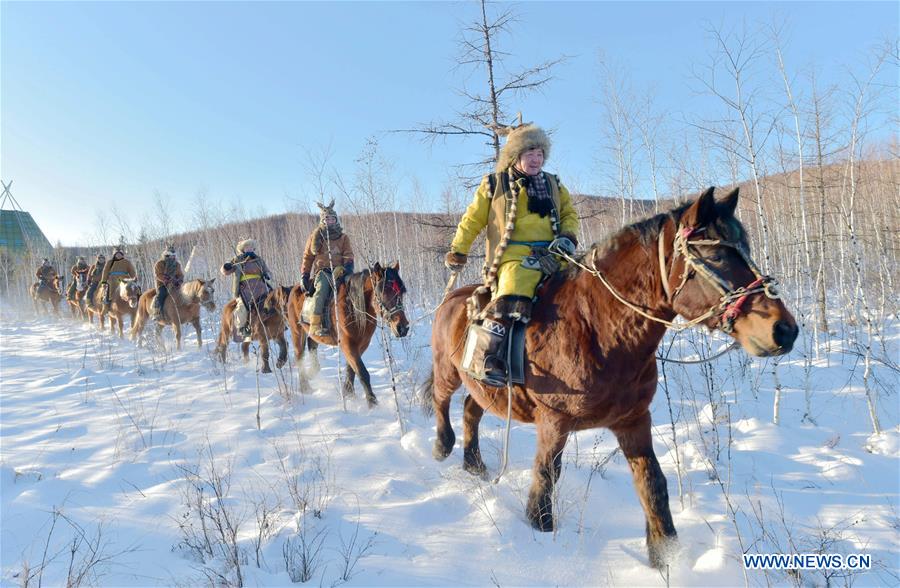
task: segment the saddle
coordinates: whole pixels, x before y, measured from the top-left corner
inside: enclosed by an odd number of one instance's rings
[[[315,307],[315,297],[311,294],[307,294],[304,299],[301,310],[300,322],[308,326]],[[334,306],[335,295],[331,295],[326,302],[324,311],[322,317],[322,327],[332,332],[332,326],[331,311]]]

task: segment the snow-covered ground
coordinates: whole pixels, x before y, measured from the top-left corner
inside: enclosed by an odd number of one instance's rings
[[[214,320],[207,320],[204,349],[198,350],[191,332],[181,352],[144,349],[68,319],[56,320],[6,308],[0,321],[0,401],[2,585],[66,585],[145,586],[238,583],[263,586],[288,585],[306,578],[314,585],[665,585],[666,579],[647,566],[643,517],[627,466],[608,430],[585,431],[569,439],[557,498],[558,532],[535,533],[523,515],[536,436],[532,426],[513,424],[509,471],[496,486],[463,472],[461,446],[442,464],[431,459],[434,423],[414,406],[414,388],[427,374],[430,360],[428,319],[417,322],[409,339],[391,341],[399,412],[391,385],[391,372],[377,337],[365,357],[380,405],[369,411],[360,393],[342,408],[335,350],[319,348],[322,367],[309,393],[300,394],[296,364],[267,375],[241,363],[233,346],[226,366],[213,361]],[[713,370],[666,368],[671,411],[662,387],[654,400],[655,444],[666,476],[681,547],[667,579],[673,585],[826,584],[826,571],[803,571],[800,577],[743,570],[740,552],[864,553],[873,556],[871,572],[830,571],[832,585],[897,585],[900,581],[900,485],[897,374],[877,365],[882,436],[872,437],[861,384],[862,366],[835,341],[831,352],[805,371],[799,351],[782,360],[776,375],[783,389],[780,425],[772,424],[773,364],[735,352],[713,363]],[[482,425],[482,452],[493,474],[500,462],[504,422],[488,415]],[[458,433],[461,428],[461,392],[454,400],[452,418]],[[810,392],[811,418],[804,419],[806,382]]]

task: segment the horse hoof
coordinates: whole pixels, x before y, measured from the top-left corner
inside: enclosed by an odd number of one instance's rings
[[[533,528],[541,532],[552,532],[554,529],[554,525],[551,507],[548,500],[545,507],[535,506],[529,505],[527,512],[528,517]]]
[[[262,366],[261,373],[272,373],[272,371],[268,365]]]
[[[465,456],[463,467],[466,472],[480,478],[486,478],[487,474],[487,467],[481,459],[480,457],[476,458]]]
[[[449,456],[452,451],[452,445],[448,448],[444,446],[439,439],[436,439],[433,447],[432,454],[434,458],[438,461],[443,461]]]
[[[373,395],[365,397],[367,401],[369,409],[370,408],[372,408],[378,405],[378,403],[377,398]]]
[[[279,369],[280,369],[285,365],[286,361],[278,360],[276,363],[276,368]]]
[[[677,537],[665,537],[652,541],[648,540],[648,557],[650,566],[655,569],[663,571],[667,568],[674,559],[679,547]]]

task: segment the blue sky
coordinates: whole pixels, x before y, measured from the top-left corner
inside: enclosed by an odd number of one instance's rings
[[[425,189],[425,207],[435,208],[452,166],[479,158],[484,152],[477,140],[440,142],[430,149],[412,136],[383,133],[441,117],[465,105],[455,90],[466,80],[467,70],[453,70],[460,24],[476,17],[477,3],[375,2],[279,3],[211,2],[2,2],[0,14],[0,176],[14,181],[13,193],[53,240],[75,245],[93,240],[97,211],[117,206],[138,227],[151,215],[154,191],[168,195],[175,214],[186,214],[198,189],[226,205],[240,199],[248,210],[282,211],[309,201],[314,192],[303,162],[305,152],[332,145],[332,167],[349,178],[368,137],[378,136],[381,154],[392,163],[401,203],[407,202],[413,178]],[[824,83],[842,80],[844,67],[860,68],[867,50],[882,39],[897,39],[898,7],[895,2],[753,2],[528,2],[514,5],[520,16],[515,35],[501,40],[511,68],[568,55],[545,92],[516,104],[528,118],[554,130],[554,152],[547,168],[590,185],[600,151],[599,54],[625,69],[635,87],[655,87],[657,108],[675,117],[688,116],[703,104],[690,84],[691,65],[705,62],[712,45],[704,33],[707,23],[729,27],[785,20],[788,67],[798,70],[815,67]]]

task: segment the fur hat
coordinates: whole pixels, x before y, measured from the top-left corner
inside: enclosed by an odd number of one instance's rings
[[[86,263],[86,260],[84,256],[78,256],[76,260],[77,262],[82,263]]]
[[[247,251],[255,251],[257,244],[254,239],[246,239],[239,242],[236,246],[236,252],[239,254],[245,253]]]
[[[334,200],[333,198],[327,206],[323,204],[318,202],[316,203],[320,210],[320,223],[322,226],[326,226],[326,218],[330,216],[334,217],[336,221],[335,225],[340,226],[340,220],[334,208]]]
[[[99,259],[105,259],[105,255],[101,252],[97,252],[96,254],[96,258]]]
[[[124,247],[123,245],[118,245],[114,247],[113,252],[113,256],[117,253],[122,253],[124,256],[125,252]]]
[[[504,171],[517,162],[520,156],[525,152],[534,148],[542,148],[545,160],[549,159],[551,143],[545,131],[530,122],[516,127],[505,127],[497,131],[500,136],[507,135],[507,140],[501,150],[496,167],[497,172]]]
[[[168,257],[175,257],[176,255],[174,245],[170,244],[163,250],[162,256],[163,258]]]

